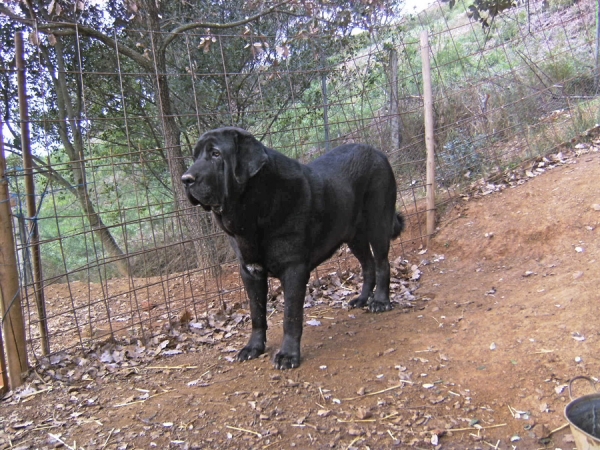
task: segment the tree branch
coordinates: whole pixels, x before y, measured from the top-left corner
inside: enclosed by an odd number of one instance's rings
[[[147,59],[140,53],[136,50],[122,44],[98,30],[80,24],[69,22],[54,22],[45,24],[41,23],[37,23],[37,30],[46,34],[53,34],[60,36],[76,35],[77,33],[86,35],[94,38],[111,48],[116,48],[118,52],[130,58],[142,67],[150,72],[154,71],[154,67],[151,61]],[[34,29],[36,24],[34,20],[24,18],[14,12],[3,4],[0,4],[0,13],[6,15],[8,18]]]
[[[46,163],[45,161],[35,155],[32,155],[33,163],[33,168],[37,171],[35,172],[42,175],[48,179],[56,182],[77,197],[77,191],[75,187],[57,171]],[[8,143],[4,143],[5,147],[8,148],[8,151],[22,158],[22,152],[16,147]]]
[[[237,21],[223,24],[219,23],[195,22],[182,25],[176,28],[169,33],[165,39],[159,51],[164,51],[168,45],[182,33],[194,29],[200,28],[225,29],[234,28],[249,23],[273,12],[278,8],[290,2],[290,0],[284,0],[250,17]]]

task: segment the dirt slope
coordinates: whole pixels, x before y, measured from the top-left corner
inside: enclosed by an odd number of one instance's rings
[[[302,367],[293,371],[275,372],[270,361],[281,339],[281,313],[273,314],[266,357],[239,365],[226,360],[247,340],[245,331],[227,343],[227,348],[205,347],[197,353],[164,358],[148,368],[119,369],[115,374],[77,383],[37,382],[37,390],[48,390],[20,400],[12,395],[0,408],[0,448],[52,448],[64,442],[71,448],[99,449],[150,448],[388,448],[499,449],[574,448],[568,429],[548,434],[565,423],[563,409],[570,399],[565,386],[576,374],[600,378],[600,323],[598,319],[600,283],[599,212],[592,206],[600,203],[600,155],[591,151],[516,188],[462,202],[446,212],[432,246],[424,253],[415,252],[404,256],[420,265],[423,274],[415,308],[376,315],[321,306],[305,310],[322,325],[305,327]],[[591,391],[587,383],[575,384],[577,396]]]

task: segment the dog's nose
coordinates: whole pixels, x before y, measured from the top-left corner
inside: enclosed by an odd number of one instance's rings
[[[181,178],[182,182],[186,185],[190,185],[191,184],[195,181],[195,177],[192,175],[188,173],[185,173]]]

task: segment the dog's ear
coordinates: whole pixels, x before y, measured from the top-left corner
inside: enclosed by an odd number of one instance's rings
[[[235,140],[236,144],[235,155],[232,159],[233,173],[236,180],[239,184],[244,184],[252,177],[257,174],[267,161],[268,158],[263,145],[250,133],[241,129],[235,130]]]

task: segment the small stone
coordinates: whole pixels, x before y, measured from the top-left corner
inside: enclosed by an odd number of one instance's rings
[[[365,432],[361,429],[353,426],[349,428],[348,433],[352,436],[362,436],[364,433]]]
[[[594,204],[591,206],[593,210],[598,211],[600,211],[600,204]]]
[[[356,415],[359,420],[364,420],[368,419],[372,417],[372,413],[370,412],[368,408],[362,407],[361,407],[357,409]]]
[[[584,272],[580,271],[576,271],[578,272],[574,272],[572,276],[574,278],[572,279],[577,279],[581,278],[584,274]]]

